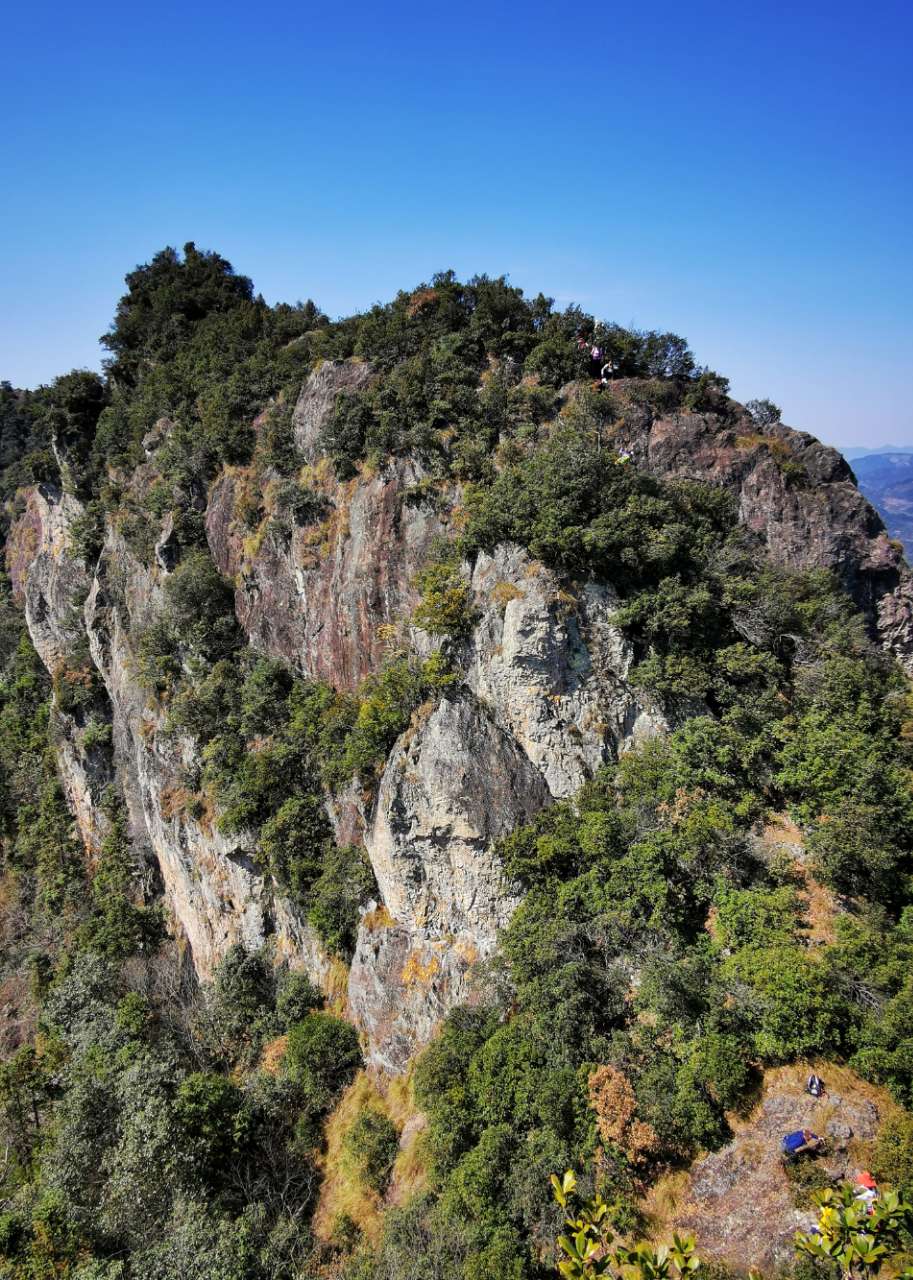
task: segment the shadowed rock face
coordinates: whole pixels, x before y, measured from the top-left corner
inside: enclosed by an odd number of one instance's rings
[[[351,690],[380,665],[389,646],[383,627],[395,626],[410,614],[419,600],[412,581],[425,561],[433,538],[445,530],[445,522],[429,505],[409,506],[409,493],[424,475],[410,460],[397,459],[380,472],[341,484],[323,475],[321,488],[328,502],[328,514],[322,523],[294,529],[289,539],[268,532],[253,557],[244,556],[244,532],[234,515],[239,479],[228,472],[213,485],[206,515],[207,539],[219,570],[236,581],[236,613],[252,644],[263,652],[290,660],[305,675]]]
[[[371,379],[371,367],[360,362],[324,362],[307,380],[297,401],[293,421],[296,443],[311,466],[305,471],[311,485],[326,502],[323,519],[292,531],[290,537],[268,531],[253,554],[245,551],[245,530],[235,513],[243,476],[228,470],[212,487],[206,513],[207,538],[218,569],[236,581],[236,614],[253,645],[265,652],[291,661],[306,675],[351,690],[380,666],[389,644],[384,628],[396,627],[411,615],[418,598],[412,581],[425,562],[433,539],[447,530],[447,516],[428,503],[414,500],[416,488],[426,476],[422,468],[410,459],[393,459],[377,472],[366,472],[350,482],[336,481],[326,459],[319,463],[318,441],[339,396],[351,393]]]

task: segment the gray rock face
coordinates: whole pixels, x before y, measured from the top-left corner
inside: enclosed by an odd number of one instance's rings
[[[497,723],[511,733],[531,762],[542,772],[552,797],[569,797],[604,763],[632,744],[669,728],[659,710],[645,703],[625,682],[634,655],[611,618],[619,600],[610,587],[590,582],[572,596],[555,575],[515,545],[502,545],[491,555],[479,555],[472,577],[473,594],[481,616],[470,645],[467,684],[490,711]]]
[[[377,878],[383,906],[363,917],[349,979],[349,1010],[366,1037],[370,1062],[387,1071],[400,1071],[454,1003],[473,998],[473,970],[494,948],[517,903],[492,850],[495,842],[554,800],[570,796],[603,764],[639,741],[669,728],[660,711],[629,684],[632,653],[612,619],[617,600],[608,584],[569,584],[512,544],[467,564],[477,622],[459,654],[460,679],[416,714],[389,754],[373,797],[354,784],[327,803],[340,842],[364,841]],[[43,487],[32,491],[8,542],[8,567],[38,652],[54,672],[85,636],[111,705],[115,775],[126,800],[135,847],[156,867],[171,914],[188,941],[198,973],[206,977],[235,941],[256,947],[269,937],[280,955],[326,982],[332,966],[312,930],[257,866],[249,836],[226,837],[185,785],[198,747],[166,731],[166,715],[136,683],[136,640],[163,602],[162,586],[183,552],[171,519],[162,521],[149,566],[139,563],[113,526],[95,568],[82,564],[70,550],[70,528],[82,509],[76,500]],[[293,413],[295,440],[307,461],[306,484],[326,502],[320,520],[294,529],[274,518],[274,479],[243,468],[226,468],[210,488],[205,514],[207,540],[219,569],[234,580],[236,614],[251,644],[344,691],[378,669],[395,639],[425,654],[437,643],[410,623],[418,599],[414,581],[437,537],[457,525],[455,486],[434,483],[416,461],[400,458],[341,483],[319,451],[320,436],[339,394],[354,393],[372,377],[368,364],[326,361],[307,379]],[[620,426],[617,443],[659,476],[700,478],[729,487],[737,497],[742,520],[764,537],[773,558],[783,564],[834,567],[898,653],[913,652],[913,590],[901,561],[837,454],[783,427],[760,434],[706,414],[660,418],[632,410]],[[98,798],[111,775],[82,743],[84,727],[57,717],[57,746],[61,775],[87,849],[97,849],[103,830]],[[163,419],[144,442],[147,458],[133,478],[142,490],[156,475],[155,452],[171,426]]]
[[[371,366],[364,361],[323,361],[304,383],[293,413],[293,428],[296,445],[307,462],[314,462],[320,454],[319,444],[321,432],[332,416],[337,397],[341,394],[356,392],[369,382],[373,372]]]
[[[572,597],[556,577],[515,546],[503,546],[478,558],[471,580],[478,621],[467,647],[465,683],[432,708],[421,710],[390,754],[364,836],[384,903],[395,924],[384,926],[371,919],[361,929],[350,975],[349,1000],[352,1015],[367,1034],[371,1064],[385,1070],[401,1070],[450,1007],[468,997],[473,963],[490,954],[517,904],[491,846],[553,799],[572,795],[597,768],[636,741],[668,727],[657,710],[643,706],[625,680],[632,653],[610,619],[617,600],[609,588],[592,585]]]
[[[791,568],[827,568],[835,573],[886,645],[909,669],[913,668],[913,582],[900,545],[891,541],[879,515],[856,487],[852,470],[840,454],[809,435],[777,423],[760,431],[747,414],[734,421],[714,414],[678,413],[661,418],[635,409],[625,413],[616,438],[618,447],[627,451],[638,466],[661,477],[700,480],[727,487],[737,498],[740,521],[763,537],[771,560]]]
[[[83,511],[79,501],[51,486],[39,486],[29,492],[25,511],[13,528],[7,541],[6,558],[15,597],[23,607],[29,632],[38,655],[52,675],[63,671],[73,664],[73,653],[84,639],[81,623],[81,607],[89,590],[90,574],[71,549],[70,523]],[[61,782],[85,849],[91,857],[98,853],[110,823],[100,807],[101,795],[112,778],[109,761],[102,752],[83,746],[85,727],[60,709],[55,695],[52,706],[51,731]]]
[[[361,927],[350,971],[349,1006],[353,1019],[365,1030],[368,1040],[368,1057],[371,1065],[392,1075],[403,1071],[418,1047],[430,1041],[450,1008],[473,999],[472,974],[480,954],[471,935],[434,939],[421,931],[393,925],[370,923]]]
[[[85,729],[78,724],[75,718],[62,712],[55,698],[51,716],[51,735],[61,782],[69,809],[73,815],[83,845],[90,858],[97,857],[110,827],[110,821],[102,806],[102,797],[107,786],[116,780],[109,753],[87,745]]]
[[[207,978],[231,946],[239,942],[254,950],[273,937],[278,952],[320,982],[329,971],[329,961],[310,928],[287,903],[277,902],[274,886],[252,859],[248,836],[225,837],[218,829],[214,814],[196,814],[184,781],[186,771],[196,763],[196,743],[164,733],[164,713],[150,705],[136,682],[133,637],[138,623],[152,615],[161,599],[162,568],[148,569],[138,563],[117,535],[110,531],[86,605],[86,626],[94,659],[111,700],[117,754],[135,840],[148,845],[160,871],[168,906],[189,944],[198,976]]]
[[[469,931],[481,946],[491,946],[515,904],[503,884],[499,865],[489,852],[491,843],[530,817],[551,799],[544,778],[507,733],[495,726],[471,695],[446,696],[411,732],[404,734],[392,751],[380,784],[373,822],[365,840],[384,903],[397,922],[442,935]]]
[[[277,900],[274,888],[251,859],[245,837],[226,838],[218,832],[213,815],[194,816],[183,780],[185,767],[194,763],[195,744],[163,733],[164,712],[151,707],[136,681],[133,637],[154,614],[162,599],[163,568],[157,560],[152,568],[142,567],[116,532],[110,528],[94,575],[72,554],[70,528],[83,509],[76,499],[49,489],[32,490],[24,513],[8,541],[8,563],[35,648],[51,673],[67,665],[77,644],[86,642],[111,704],[115,772],[127,805],[134,848],[157,866],[170,912],[189,944],[198,975],[207,976],[235,941],[255,948],[272,936],[277,952],[321,982],[331,965],[312,930],[288,904]],[[87,850],[97,853],[109,822],[100,808],[101,791],[113,778],[107,758],[83,746],[83,728],[56,709],[53,722],[54,742],[63,786]]]
[[[81,633],[79,609],[89,590],[90,576],[84,564],[71,551],[70,524],[83,510],[76,499],[51,486],[41,485],[29,491],[25,512],[11,532],[7,543],[6,556],[15,598],[23,604],[30,637],[41,659],[52,674],[65,665]]]

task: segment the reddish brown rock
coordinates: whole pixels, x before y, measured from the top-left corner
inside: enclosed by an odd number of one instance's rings
[[[206,517],[207,538],[218,568],[236,582],[236,612],[253,646],[290,661],[309,677],[325,680],[342,689],[352,689],[380,665],[391,644],[387,627],[397,628],[410,615],[418,599],[412,580],[426,560],[433,538],[446,530],[446,521],[428,501],[413,504],[410,497],[425,475],[412,460],[396,459],[377,472],[365,472],[350,482],[336,482],[325,467],[313,478],[328,500],[328,514],[322,522],[295,529],[290,538],[267,527],[252,536],[235,514],[242,477],[236,472],[224,472],[211,491]]]

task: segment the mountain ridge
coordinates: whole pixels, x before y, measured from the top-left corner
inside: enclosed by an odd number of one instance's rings
[[[6,934],[46,956],[34,996],[8,947],[16,1051],[33,1054],[38,1020],[53,1033],[64,1083],[39,1064],[38,1132],[16,1130],[24,1161],[11,1175],[22,1267],[41,1238],[35,1197],[53,1190],[71,1234],[51,1247],[63,1270],[85,1255],[144,1274],[194,1252],[218,1275],[221,1238],[244,1276],[346,1274],[393,1280],[422,1240],[446,1276],[539,1278],[552,1269],[556,1220],[547,1173],[576,1165],[637,1220],[639,1195],[668,1165],[726,1145],[730,1113],[768,1065],[835,1053],[908,1104],[912,1084],[900,1034],[909,1006],[907,915],[913,831],[907,756],[913,597],[909,568],[838,452],[729,397],[725,378],[699,366],[678,335],[624,330],[483,277],[462,284],[449,272],[363,315],[332,323],[314,306],[268,308],[224,260],[186,245],[132,272],[111,333],[108,378],[75,372],[8,410],[19,447],[4,476],[8,584],[28,637],[5,600],[1,759],[14,804],[5,814]],[[385,1226],[370,1240],[317,1205],[325,1131],[369,1078],[374,1092],[342,1139],[349,1179]],[[797,839],[771,842],[764,834],[770,811],[792,814]],[[387,1186],[429,1188],[382,1217]],[[22,762],[45,769],[40,823]],[[806,918],[813,896],[836,916],[824,936]],[[114,1101],[93,1126],[87,1120],[113,1080]],[[409,1120],[386,1100],[410,1089]],[[152,1152],[140,1142],[150,1113],[156,1115]],[[114,1045],[111,1068],[98,1062],[97,1044]],[[86,1189],[76,1167],[100,1169]]]

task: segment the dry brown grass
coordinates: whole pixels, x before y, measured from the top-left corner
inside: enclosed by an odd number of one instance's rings
[[[834,893],[819,881],[803,859],[795,855],[804,851],[804,835],[786,813],[778,813],[771,816],[762,833],[763,842],[770,849],[789,859],[794,873],[804,920],[803,931],[806,941],[814,945],[830,945],[836,941],[835,921],[842,910]]]
[[[262,1051],[259,1069],[265,1073],[273,1076],[277,1075],[286,1051],[288,1040],[288,1035],[281,1035],[265,1045]]]
[[[376,1243],[381,1230],[384,1207],[391,1205],[404,1205],[426,1187],[428,1174],[424,1150],[425,1121],[415,1102],[411,1069],[406,1075],[390,1080],[367,1071],[360,1072],[343,1096],[325,1125],[325,1150],[320,1162],[323,1175],[320,1197],[314,1219],[314,1231],[319,1240],[328,1240],[340,1215],[348,1215],[359,1227],[369,1242]],[[345,1159],[344,1139],[365,1106],[376,1107],[388,1116],[401,1135],[401,1142],[387,1191],[383,1197],[364,1185]]]
[[[366,912],[362,919],[363,926],[369,932],[377,932],[393,926],[395,922],[387,907],[382,904],[372,911]]]
[[[344,1139],[363,1108],[369,1104],[384,1109],[384,1101],[373,1079],[366,1071],[361,1071],[344,1094],[325,1125],[325,1150],[319,1162],[323,1176],[319,1200],[313,1219],[313,1229],[317,1239],[330,1241],[335,1223],[343,1213],[353,1220],[370,1243],[377,1243],[382,1225],[382,1199],[376,1192],[366,1186],[348,1169],[343,1150]]]
[[[496,607],[503,613],[512,600],[524,598],[525,593],[507,580],[501,580],[492,588],[491,598]]]
[[[327,974],[322,984],[328,1011],[339,1017],[345,1017],[347,1008],[349,970],[345,962],[335,955],[331,960]]]
[[[407,1075],[393,1079],[388,1086],[386,1100],[388,1114],[401,1133],[401,1145],[394,1166],[387,1198],[393,1204],[404,1205],[427,1188],[428,1179],[428,1166],[425,1144],[426,1120],[414,1101],[413,1072],[411,1068]]]

